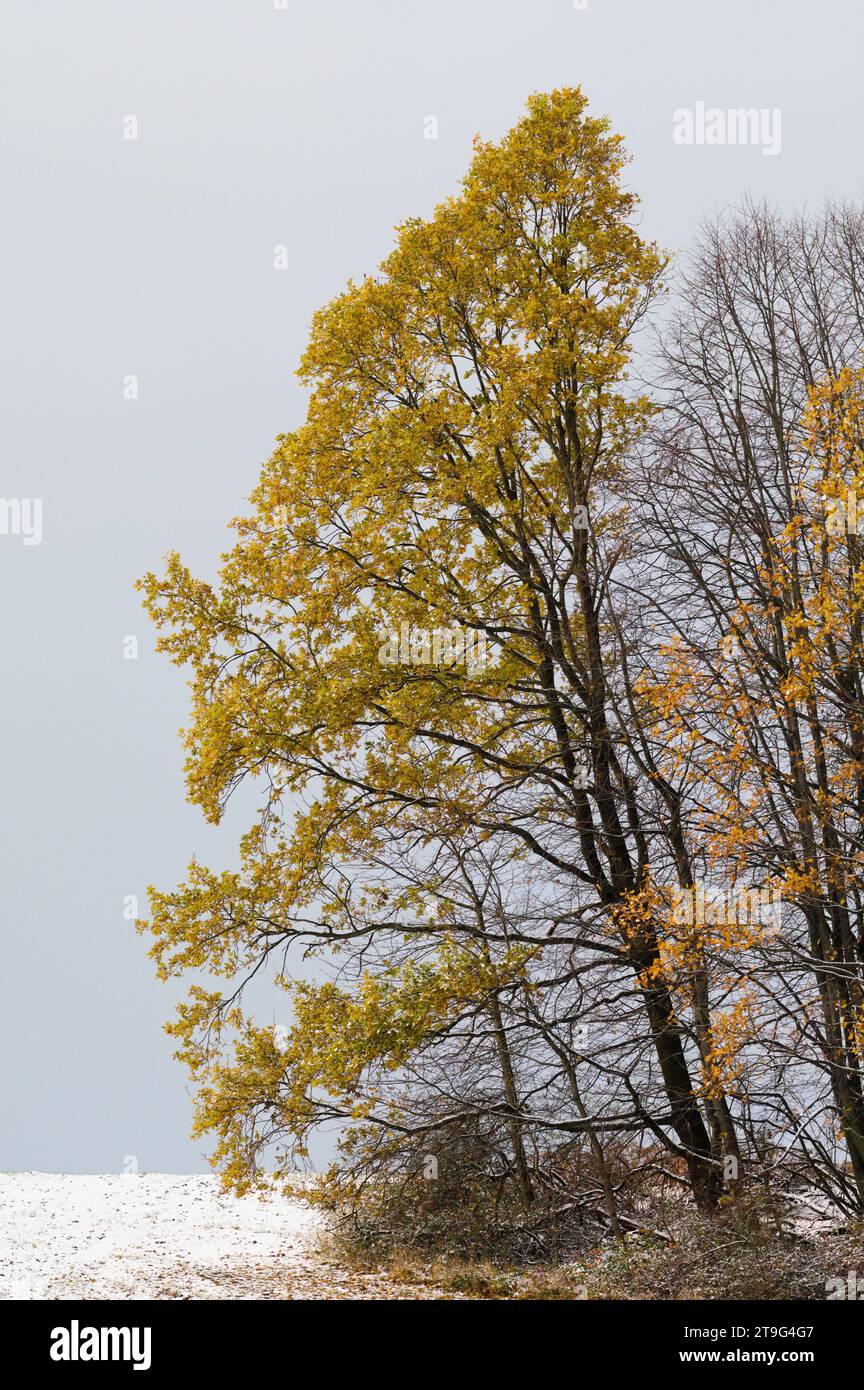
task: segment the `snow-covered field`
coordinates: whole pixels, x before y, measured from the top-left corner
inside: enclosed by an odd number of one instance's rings
[[[436,1297],[436,1291],[394,1285],[385,1278],[342,1269],[315,1249],[322,1218],[301,1202],[286,1197],[222,1196],[215,1177],[155,1174],[133,1175],[70,1175],[27,1172],[0,1174],[0,1299],[94,1298],[231,1299],[379,1299]]]

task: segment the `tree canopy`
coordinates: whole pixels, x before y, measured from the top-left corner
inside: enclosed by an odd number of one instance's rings
[[[176,554],[140,583],[163,650],[191,671],[192,711],[186,738],[188,795],[214,823],[242,780],[256,779],[260,812],[242,840],[237,872],[191,864],[184,886],[150,893],[154,955],[164,976],[201,973],[170,1027],[197,1081],[197,1131],[216,1135],[216,1163],[241,1190],[279,1141],[277,1172],[288,1175],[318,1126],[338,1122],[343,1151],[333,1183],[447,1164],[449,1153],[499,1175],[525,1209],[556,1200],[583,1158],[592,1174],[583,1197],[620,1234],[627,1173],[671,1172],[709,1210],[796,1120],[774,1070],[795,995],[826,1046],[807,1058],[815,1098],[824,1066],[832,1114],[857,1144],[860,925],[835,921],[841,955],[827,939],[812,970],[825,901],[835,913],[842,856],[856,854],[860,829],[860,558],[846,539],[826,540],[819,501],[859,481],[837,452],[835,407],[854,387],[837,362],[778,404],[755,402],[748,434],[740,385],[753,335],[741,324],[736,396],[727,373],[691,388],[710,358],[690,355],[696,335],[714,332],[705,300],[684,305],[661,389],[640,392],[628,376],[636,332],[662,288],[667,258],[641,237],[621,140],[571,88],[531,98],[526,115],[498,144],[478,143],[460,191],[426,220],[407,221],[379,271],[316,313],[300,374],[310,391],[306,422],[278,440],[215,585],[194,578]],[[798,912],[777,937],[759,904],[746,920],[706,911],[698,886],[710,875],[725,885],[783,891]],[[803,460],[778,526],[759,512],[762,458],[791,425]],[[842,1140],[819,1123],[796,1131],[820,1181],[854,1207],[864,1192],[864,1168],[847,1182]],[[244,986],[264,972],[290,996],[291,1026],[277,1030],[246,1013]],[[710,474],[714,506],[725,488],[741,505],[718,526],[701,525],[698,480]],[[832,793],[814,687],[817,680],[841,768]],[[720,647],[731,635],[743,642],[751,667]],[[843,984],[826,983],[827,959],[844,962]],[[770,345],[751,374],[772,381]],[[789,743],[793,705],[807,732]],[[828,802],[842,798],[842,833]]]

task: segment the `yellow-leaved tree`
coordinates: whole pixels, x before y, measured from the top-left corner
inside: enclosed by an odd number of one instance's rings
[[[664,258],[635,231],[636,197],[621,185],[624,149],[577,88],[532,97],[525,117],[497,145],[478,142],[461,190],[428,219],[407,221],[379,273],[347,289],[316,315],[300,374],[311,390],[306,423],[278,440],[216,586],[195,579],[175,555],[141,584],[164,651],[191,668],[193,699],[187,742],[189,795],[214,822],[243,778],[259,779],[260,815],[242,841],[240,870],[216,873],[195,862],[178,891],[150,893],[154,953],[164,975],[225,977],[228,991],[194,983],[171,1028],[198,1084],[197,1131],[217,1135],[216,1161],[239,1188],[252,1180],[271,1140],[286,1142],[277,1171],[288,1171],[319,1124],[340,1123],[345,1171],[432,1154],[439,1168],[466,1134],[528,1204],[536,1202],[555,1153],[582,1146],[599,1179],[606,1218],[618,1229],[608,1148],[643,1133],[680,1163],[700,1206],[714,1204],[735,1135],[721,1086],[701,1084],[714,1052],[707,1006],[690,974],[680,990],[660,959],[668,912],[654,881],[693,882],[674,777],[662,774],[639,715],[629,664],[639,634],[629,630],[625,594],[635,566],[620,485],[622,461],[644,429],[652,408],[626,381],[632,334],[659,288]],[[244,983],[269,969],[291,998],[291,1024],[279,1035],[244,1012]],[[298,980],[295,966],[313,955],[315,966]]]

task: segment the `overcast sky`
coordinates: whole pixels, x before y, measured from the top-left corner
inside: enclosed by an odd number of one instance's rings
[[[133,1155],[141,1170],[194,1171],[205,1166],[200,1145],[188,1140],[192,1108],[162,1024],[173,1008],[124,912],[124,898],[178,882],[193,852],[213,866],[230,864],[249,810],[239,805],[217,831],[184,802],[178,737],[187,704],[183,676],[154,650],[132,581],[174,546],[198,572],[209,576],[276,435],[301,421],[305,401],[293,374],[314,309],[384,258],[397,221],[430,212],[465,172],[473,133],[496,138],[518,119],[531,91],[581,83],[595,113],[608,113],[635,157],[627,178],[642,195],[645,234],[683,250],[701,217],[749,192],[791,207],[862,195],[861,3],[845,0],[576,0],[235,0],[3,0],[0,39],[2,146],[2,499],[42,500],[41,540],[28,508],[0,539],[2,742],[3,1065],[0,1069],[0,1168],[119,1172]],[[766,139],[754,144],[698,144],[700,102],[707,108],[764,110]],[[676,143],[674,112],[693,113],[693,144]],[[274,270],[274,246],[287,246],[287,269]],[[138,638],[138,660],[124,659],[124,640]]]

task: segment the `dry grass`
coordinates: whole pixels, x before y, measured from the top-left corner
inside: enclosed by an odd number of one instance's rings
[[[368,1276],[371,1272],[401,1288],[436,1290],[437,1296],[485,1300],[590,1300],[613,1301],[646,1300],[825,1300],[829,1281],[856,1269],[864,1289],[864,1231],[857,1226],[806,1237],[754,1221],[752,1212],[724,1211],[712,1218],[678,1210],[669,1223],[670,1239],[630,1237],[620,1242],[607,1240],[567,1263],[516,1264],[446,1256],[431,1256],[408,1249],[394,1249],[377,1257],[353,1245],[343,1236],[324,1237],[330,1257]]]

